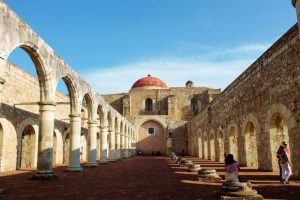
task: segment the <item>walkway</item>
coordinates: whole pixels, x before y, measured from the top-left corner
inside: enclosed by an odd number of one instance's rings
[[[70,199],[74,200],[78,199],[82,200],[87,199],[91,200],[96,199],[122,199],[151,199],[155,200],[160,199],[178,199],[182,200],[189,199],[216,199],[215,195],[215,191],[219,189],[221,185],[220,183],[212,184],[198,182],[196,174],[189,172],[184,168],[176,167],[170,159],[162,157],[136,157],[134,158],[99,166],[99,168],[85,168],[83,173],[78,173],[62,172],[66,169],[66,165],[55,168],[55,172],[59,176],[59,180],[51,181],[34,181],[28,180],[32,175],[34,171],[17,171],[9,173],[0,173],[0,187],[7,189],[3,199],[29,199],[33,200],[52,199]],[[276,176],[269,172],[258,172],[253,169],[242,168],[242,174],[249,179],[254,181],[257,190],[267,199],[296,199],[300,194],[300,180],[295,181],[289,185],[284,185],[277,183]],[[214,162],[201,160],[193,158],[194,162],[198,162],[204,167],[214,167],[222,171],[222,164]]]

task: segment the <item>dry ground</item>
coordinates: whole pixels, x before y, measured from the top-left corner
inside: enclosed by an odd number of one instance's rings
[[[154,200],[161,199],[165,200],[170,199],[190,200],[197,199],[218,199],[214,193],[221,187],[221,183],[210,184],[197,181],[196,173],[189,172],[183,167],[177,167],[170,158],[162,157],[136,157],[125,160],[102,165],[98,168],[84,168],[84,172],[64,172],[67,166],[56,166],[55,173],[59,176],[59,180],[49,181],[33,181],[28,179],[33,175],[34,171],[30,170],[23,170],[6,173],[0,173],[0,187],[7,190],[2,199],[14,199],[18,200],[25,199],[37,200],[48,199],[70,199],[74,200],[78,199],[82,200],[86,199],[90,200],[97,199],[116,199],[120,200],[127,199],[152,199]],[[277,175],[269,172],[260,172],[255,169],[247,168],[242,168],[241,175],[254,183],[256,189],[267,199],[299,199],[300,193],[300,179],[294,179],[290,185],[283,185],[279,183]],[[196,163],[200,163],[203,168],[214,168],[218,170],[220,175],[223,176],[223,164],[194,158],[190,158]]]

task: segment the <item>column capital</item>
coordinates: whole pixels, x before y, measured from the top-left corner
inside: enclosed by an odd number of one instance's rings
[[[80,117],[80,114],[70,114],[69,117],[72,118]]]
[[[90,121],[86,123],[89,125],[97,125],[97,121]]]
[[[41,106],[56,106],[56,102],[52,101],[47,101],[49,102],[38,102],[38,105]]]

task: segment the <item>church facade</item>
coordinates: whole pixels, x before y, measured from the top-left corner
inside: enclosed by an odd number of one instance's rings
[[[165,155],[173,151],[177,153],[183,153],[187,154],[187,122],[191,119],[204,108],[220,93],[220,89],[215,89],[204,87],[194,87],[193,81],[187,81],[185,87],[168,87],[166,83],[158,78],[149,75],[136,81],[132,86],[128,93],[104,95],[104,99],[135,126],[137,131],[137,142],[136,147],[139,152],[146,155],[159,154]]]

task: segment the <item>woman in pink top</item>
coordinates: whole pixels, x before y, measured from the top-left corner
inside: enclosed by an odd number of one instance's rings
[[[228,154],[225,159],[225,169],[226,173],[225,175],[225,179],[226,183],[228,181],[239,182],[239,166],[237,162],[238,161],[235,161],[233,156],[232,154]]]

